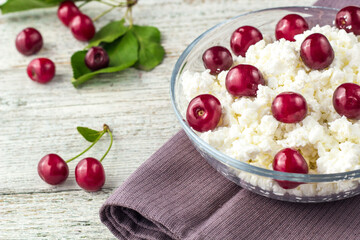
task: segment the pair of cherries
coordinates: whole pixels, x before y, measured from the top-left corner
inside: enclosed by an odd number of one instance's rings
[[[40,51],[43,45],[43,40],[42,36],[39,31],[34,28],[26,28],[20,32],[17,36],[15,42],[16,47],[18,51],[22,54],[26,56],[34,55]],[[36,58],[29,63],[27,67],[27,73],[30,79],[37,82],[42,83],[46,83],[52,80],[55,75],[55,66],[54,62],[47,58]]]
[[[82,13],[79,9],[74,3],[73,1],[65,1],[60,4],[57,13],[57,15],[60,20],[65,26],[69,27],[73,35],[77,40],[82,41],[88,41],[94,37],[96,31],[92,19],[88,16]]]
[[[75,171],[75,178],[78,185],[85,190],[91,192],[97,191],[101,189],[105,182],[105,172],[103,166],[99,160],[90,157],[82,159],[76,166]],[[59,155],[55,154],[48,154],[39,161],[37,171],[42,180],[51,185],[57,185],[62,183],[68,178],[69,172],[68,161],[64,161]]]
[[[78,162],[75,169],[75,178],[78,185],[85,190],[92,192],[97,191],[101,189],[105,182],[105,172],[103,166],[101,162],[106,157],[110,150],[112,146],[113,140],[113,136],[111,131],[108,125],[104,124],[103,129],[100,133],[94,130],[89,129],[92,131],[97,132],[98,135],[96,139],[91,140],[92,144],[79,154],[69,160],[65,161],[57,154],[47,154],[39,161],[37,171],[42,180],[51,185],[57,185],[63,183],[67,178],[69,174],[69,170],[68,163],[76,159],[84,154],[92,148],[102,137],[105,133],[109,134],[111,141],[108,149],[100,160],[91,157],[85,158]],[[80,128],[78,127],[78,131],[84,136],[82,132],[79,130]],[[85,137],[88,141],[90,140],[86,137]]]

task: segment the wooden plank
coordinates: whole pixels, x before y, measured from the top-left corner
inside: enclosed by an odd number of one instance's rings
[[[78,239],[114,239],[113,235],[108,230],[100,221],[98,214],[101,203],[105,201],[107,195],[112,192],[108,190],[95,193],[87,193],[83,191],[72,191],[53,193],[4,195],[0,197],[0,239],[8,240],[15,239],[67,239],[71,240]]]

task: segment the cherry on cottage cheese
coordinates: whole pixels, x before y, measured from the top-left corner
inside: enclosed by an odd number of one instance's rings
[[[196,97],[192,99],[188,106],[186,114],[186,118],[189,125],[196,131],[203,132],[215,129],[219,122],[220,121],[222,109],[219,100],[215,97],[209,94],[204,94]]]
[[[272,103],[271,110],[274,117],[279,121],[285,123],[297,123],[301,121],[306,117],[307,111],[307,104],[305,98],[301,95],[297,93],[291,92],[285,92],[276,96]]]
[[[349,33],[351,32],[355,34],[356,35],[360,35],[360,8],[355,6],[347,6],[342,9],[337,13],[335,21],[336,26],[340,29],[344,29],[345,31]]]
[[[334,59],[334,52],[327,38],[322,34],[318,33],[314,33],[309,36],[305,39],[301,45],[300,55],[305,65],[312,69],[317,70],[321,70],[330,66]]]
[[[277,23],[275,31],[275,35],[277,40],[283,38],[289,41],[295,41],[294,36],[300,34],[309,29],[308,23],[306,21],[302,16],[295,14],[289,14],[284,17]]]
[[[231,67],[233,63],[233,59],[231,54],[229,50],[227,48],[220,46],[215,46],[208,49],[203,53],[202,58],[205,68],[210,70],[210,74],[215,75],[221,72],[222,71],[227,70]]]
[[[260,71],[255,67],[251,65],[244,64],[240,64],[232,68],[227,74],[226,79],[226,83],[225,81],[227,91],[232,95],[237,97],[248,96],[252,97],[256,96],[256,93],[259,85],[265,85],[264,79]]]
[[[360,86],[356,84],[352,83],[345,83],[341,85],[335,90],[333,97],[333,104],[336,111],[342,116],[344,116],[350,119],[360,120]]]
[[[263,37],[261,33],[257,28],[250,26],[242,26],[234,31],[231,37],[230,41],[230,45],[233,52],[236,56],[242,55],[240,56],[245,57],[245,55],[249,47],[254,44],[263,39]]]
[[[307,163],[303,157],[297,150],[291,148],[287,148],[280,151],[275,155],[272,166],[275,171],[278,171],[290,173],[298,173],[307,174],[308,172],[308,167]],[[301,184],[302,183],[288,181],[284,181],[276,180],[281,187],[285,189],[291,189],[295,188]]]

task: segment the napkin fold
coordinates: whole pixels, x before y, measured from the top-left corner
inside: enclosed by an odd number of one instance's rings
[[[118,239],[141,240],[183,239],[190,240],[213,239],[229,240],[236,239],[360,239],[360,196],[336,202],[313,204],[303,204],[278,201],[257,195],[234,184],[215,171],[201,156],[193,146],[183,130],[173,137],[143,164],[109,197],[100,210],[100,219]],[[358,3],[355,1],[318,0],[315,5],[339,8]]]

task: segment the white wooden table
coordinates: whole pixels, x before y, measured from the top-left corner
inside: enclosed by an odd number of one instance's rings
[[[149,73],[132,69],[119,73],[101,76],[76,89],[69,83],[72,75],[69,59],[72,53],[86,45],[75,40],[68,29],[64,27],[56,17],[56,8],[26,12],[0,16],[0,187],[0,239],[113,239],[112,235],[100,221],[98,214],[99,208],[115,188],[121,184],[130,174],[180,128],[171,108],[169,93],[169,82],[173,66],[181,53],[192,40],[204,31],[219,22],[245,12],[266,8],[299,4],[299,1],[281,0],[233,0],[229,1],[211,0],[141,0],[134,10],[135,23],[142,25],[153,25],[158,27],[163,34],[162,42],[166,52],[166,56],[162,64]],[[70,174],[66,183],[56,187],[45,184],[37,175],[37,164],[41,157],[48,153],[56,153],[67,159],[82,151],[89,144],[76,132],[76,126],[84,126],[101,129],[103,123],[107,123],[113,130],[115,138],[113,148],[103,163],[106,173],[106,183],[102,190],[96,193],[87,193],[78,187],[74,178],[75,161],[69,164]],[[28,26],[36,27],[42,34],[44,39],[44,47],[36,57],[48,57],[55,62],[57,70],[56,76],[50,84],[40,85],[28,79],[25,70],[29,61],[35,57],[24,57],[16,51],[14,42],[16,34]],[[85,156],[101,157],[108,146],[109,138],[104,138]],[[103,4],[91,3],[83,9],[89,15],[94,17],[107,8]],[[122,11],[114,11],[95,24],[99,28],[110,20],[122,18]],[[302,0],[301,5],[312,5],[316,0]]]

